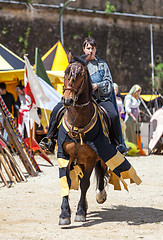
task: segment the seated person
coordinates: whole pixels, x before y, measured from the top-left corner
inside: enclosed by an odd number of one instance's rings
[[[13,113],[14,117],[17,117],[17,112],[15,108],[15,100],[13,94],[7,91],[6,88],[6,84],[3,82],[1,82],[0,85],[0,94],[8,109],[11,114]],[[0,120],[3,133],[4,134],[2,134],[5,140],[9,142],[9,139],[6,129],[3,128],[3,120],[1,116],[0,115]]]

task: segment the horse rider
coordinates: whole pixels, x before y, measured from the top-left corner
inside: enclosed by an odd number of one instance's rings
[[[111,74],[107,63],[103,60],[96,56],[96,47],[97,47],[95,39],[91,37],[89,37],[84,40],[83,45],[83,50],[85,54],[87,63],[88,70],[92,81],[93,92],[94,97],[98,104],[102,106],[106,111],[109,115],[111,120],[111,126],[109,130],[109,135],[111,143],[116,146],[121,153],[125,153],[127,149],[126,148],[122,135],[118,111],[116,101]],[[43,149],[46,149],[54,153],[55,142],[54,138],[57,139],[57,134],[58,130],[57,127],[56,116],[58,112],[63,106],[60,101],[54,108],[51,114],[50,118],[48,131],[46,137],[41,140],[40,145]]]

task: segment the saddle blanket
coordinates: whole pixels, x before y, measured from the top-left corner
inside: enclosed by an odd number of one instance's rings
[[[83,139],[84,143],[88,144],[97,154],[105,163],[109,168],[110,179],[109,182],[114,185],[114,190],[121,190],[120,181],[123,183],[125,189],[128,191],[127,185],[124,179],[130,179],[130,183],[135,182],[138,186],[141,182],[140,178],[137,175],[135,169],[131,165],[127,159],[118,151],[117,151],[115,146],[110,143],[103,130],[100,115],[98,115],[97,120],[93,126],[85,133],[85,137]],[[59,129],[58,138],[58,149],[57,156],[59,164],[59,173],[60,181],[62,189],[62,196],[67,196],[70,188],[78,189],[79,177],[82,177],[82,172],[79,166],[71,166],[70,173],[73,177],[70,177],[66,169],[69,159],[69,155],[63,151],[62,147],[64,142],[74,141],[74,139],[70,138],[68,134],[69,129],[66,126],[63,119]],[[75,140],[76,142],[80,142],[80,138],[79,140]],[[75,178],[76,180],[76,184],[74,184]],[[74,167],[76,168],[74,172]],[[71,170],[72,172],[74,174],[71,174]]]

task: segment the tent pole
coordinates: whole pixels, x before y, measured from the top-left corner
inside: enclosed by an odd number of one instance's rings
[[[146,105],[144,101],[140,96],[139,98],[141,101],[143,105],[148,113],[151,118],[152,116],[152,115],[150,111]]]
[[[151,27],[153,27],[151,23],[150,26],[150,31],[151,45],[151,58],[152,72],[152,92],[153,94],[157,94],[154,88],[154,61],[153,58],[154,60],[153,54],[154,56],[153,51],[153,28]],[[156,103],[156,107],[158,110],[158,104],[157,97],[155,101]],[[153,108],[153,114],[155,112],[155,108]]]
[[[151,46],[151,58],[152,72],[152,92],[154,95],[154,67],[153,52],[153,35],[152,28],[152,24],[150,24],[150,32]]]

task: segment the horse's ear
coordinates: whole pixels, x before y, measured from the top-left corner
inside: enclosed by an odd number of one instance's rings
[[[72,50],[68,50],[67,54],[68,62],[70,63],[73,58],[71,51]]]

